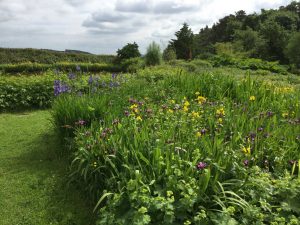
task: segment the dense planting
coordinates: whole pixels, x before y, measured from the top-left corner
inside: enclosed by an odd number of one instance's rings
[[[135,75],[115,75],[106,78],[109,85],[99,85],[98,78],[91,76],[84,89],[91,91],[78,97],[78,89],[70,88],[74,93],[59,92],[53,108],[53,118],[58,129],[66,135],[75,135],[73,147],[72,180],[78,181],[95,202],[99,217],[98,224],[298,224],[300,195],[299,187],[299,141],[300,137],[299,120],[299,90],[289,86],[276,86],[252,80],[249,76],[238,81],[231,77],[208,73],[189,73],[176,69],[153,68],[140,71]],[[65,81],[64,85],[72,88],[72,81]]]

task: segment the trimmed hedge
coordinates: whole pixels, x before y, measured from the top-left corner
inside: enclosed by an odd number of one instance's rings
[[[55,70],[62,71],[66,72],[75,71],[80,68],[81,72],[100,72],[104,71],[109,72],[119,72],[122,70],[121,66],[117,65],[110,64],[88,63],[63,63],[49,64],[27,63],[23,63],[19,64],[1,64],[0,67],[0,71],[3,73],[13,74],[16,73],[37,73],[44,72],[48,70]]]
[[[54,97],[53,92],[53,84],[54,78],[49,76],[35,76],[27,77],[21,76],[23,77],[1,77],[0,82],[0,111],[13,110],[17,110],[33,108],[45,108],[50,107]]]

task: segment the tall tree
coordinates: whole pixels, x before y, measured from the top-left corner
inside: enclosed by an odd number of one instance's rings
[[[178,59],[186,59],[184,60],[192,59],[194,37],[192,30],[189,27],[187,23],[184,23],[182,28],[178,31],[175,34],[175,35],[177,39],[172,39],[170,42],[170,46],[171,46],[175,49],[176,55]]]

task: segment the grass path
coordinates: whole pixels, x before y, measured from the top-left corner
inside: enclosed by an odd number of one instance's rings
[[[0,225],[81,225],[87,225],[92,224],[92,216],[89,212],[92,210],[84,203],[84,198],[73,188],[66,186],[67,162],[63,157],[58,157],[59,146],[51,126],[49,111],[33,111],[35,112],[11,114],[0,114]]]

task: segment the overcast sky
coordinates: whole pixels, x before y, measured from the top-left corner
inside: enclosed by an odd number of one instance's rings
[[[174,32],[180,29],[183,23],[186,22],[190,25],[194,33],[198,33],[200,29],[206,25],[210,26],[224,16],[242,9],[248,13],[259,12],[261,8],[277,8],[282,5],[287,5],[292,0],[108,0],[0,0],[0,47],[24,47],[54,49],[58,50],[73,49],[81,50],[99,54],[113,54],[126,43],[136,41],[140,47],[141,52],[145,51],[147,45],[152,41],[158,42],[162,48],[166,47],[170,39],[174,37]]]

